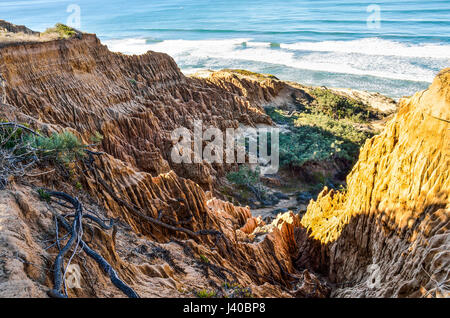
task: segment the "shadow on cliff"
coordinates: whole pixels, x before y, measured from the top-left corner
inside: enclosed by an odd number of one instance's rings
[[[445,285],[448,270],[449,260],[444,258],[441,252],[450,249],[450,245],[444,234],[450,223],[446,210],[446,203],[429,204],[422,208],[419,217],[407,219],[409,226],[400,226],[392,216],[395,211],[361,214],[351,218],[350,222],[344,227],[337,240],[327,244],[323,244],[318,240],[310,238],[310,232],[303,227],[297,228],[295,234],[299,249],[299,253],[294,262],[296,269],[301,271],[306,269],[325,279],[333,289],[332,296],[343,297],[413,297],[421,297],[432,288],[440,288]],[[440,260],[437,266],[436,257]]]

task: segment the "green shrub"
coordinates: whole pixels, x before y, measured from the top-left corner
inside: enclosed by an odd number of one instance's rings
[[[293,125],[295,117],[291,116],[290,115],[289,117],[287,112],[273,107],[267,107],[265,110],[267,115],[275,122],[280,125]]]
[[[260,182],[260,169],[258,168],[253,171],[248,167],[246,166],[241,166],[238,172],[232,172],[227,175],[227,179],[231,182],[237,185],[241,185],[244,186],[254,184],[256,184]]]
[[[319,114],[300,114],[296,116],[294,122],[294,126],[297,127],[305,127],[305,126],[318,128],[335,136],[347,141],[357,144],[358,146],[362,146],[367,138],[373,137],[373,134],[366,131],[359,130],[355,128],[354,124],[351,120],[345,119],[337,120],[333,119],[328,116]]]
[[[9,125],[5,126],[0,126],[0,148],[11,150],[12,149],[17,149],[18,145],[24,142],[25,139],[28,138],[29,132],[22,128],[17,126],[16,127]],[[30,128],[30,125],[26,123],[20,124],[20,125],[26,128]],[[9,121],[4,119],[0,118],[0,123],[9,123]]]
[[[22,162],[32,158],[42,160],[46,160],[64,163],[68,163],[85,156],[85,151],[86,147],[75,135],[70,132],[65,131],[60,133],[54,133],[50,136],[37,136],[23,129],[10,126],[0,126],[0,147],[12,151]],[[28,127],[25,124],[23,126]]]
[[[364,143],[366,139],[371,137],[374,134],[357,129],[351,119],[345,119],[337,120],[327,115],[319,113],[297,113],[290,115],[286,112],[278,109],[268,108],[266,112],[276,124],[287,125],[290,131],[286,133],[280,133],[280,162],[281,166],[300,167],[306,163],[312,161],[321,161],[339,158],[347,160],[352,162],[356,160],[359,153],[359,149]]]
[[[225,290],[225,293],[227,297],[232,298],[253,298],[254,296],[251,289],[249,288],[245,288],[243,287],[237,283],[232,283],[226,282],[222,285]]]
[[[101,143],[104,138],[103,135],[102,135],[97,131],[96,130],[93,136],[91,136],[91,141],[93,144],[97,144]]]
[[[200,255],[200,258],[201,262],[206,263],[206,264],[210,263],[209,259],[204,255],[202,255],[204,254]]]
[[[69,38],[75,36],[77,33],[78,32],[74,29],[68,26],[61,23],[57,23],[55,26],[55,27],[47,29],[44,33],[45,34],[56,33],[58,34],[60,38]]]
[[[355,122],[366,122],[370,119],[374,119],[378,118],[377,111],[369,107],[362,102],[348,97],[342,96],[325,88],[315,88],[310,91],[311,95],[315,98],[315,107],[312,111],[318,114],[323,114],[335,119],[350,119]]]
[[[85,147],[82,143],[76,136],[69,132],[65,131],[66,132],[52,134],[50,137],[32,137],[30,144],[35,148],[39,150],[40,157],[43,159],[48,159],[57,161],[63,163],[69,163],[77,159],[79,159],[85,156]]]
[[[196,292],[196,296],[200,298],[213,298],[217,295],[215,291],[209,291],[205,289],[201,290]]]
[[[39,198],[43,201],[49,202],[51,199],[50,195],[43,189],[38,189],[38,192]]]
[[[239,200],[245,200],[240,202],[245,202],[249,203],[254,200],[255,197],[257,201],[264,201],[267,197],[267,192],[265,190],[260,178],[260,169],[258,166],[254,171],[247,166],[242,165],[238,172],[232,172],[227,175],[227,179],[231,182],[236,185],[240,192],[236,194]]]
[[[252,72],[247,70],[239,69],[224,69],[221,71],[226,72],[228,72],[237,74],[256,78],[260,80],[271,79],[277,80],[279,79],[275,76],[271,74],[264,74]]]
[[[41,166],[49,164],[58,164],[70,173],[74,166],[68,164],[81,159],[86,155],[85,151],[88,146],[83,144],[76,136],[69,132],[54,133],[50,136],[44,136],[30,129],[25,125],[21,125],[14,123],[7,123],[3,122],[0,126],[0,165],[0,190],[5,187],[10,177],[22,177],[27,171],[31,170],[37,166]],[[38,192],[42,200],[49,201],[46,193],[41,190]],[[81,190],[82,186],[78,183],[74,186]]]

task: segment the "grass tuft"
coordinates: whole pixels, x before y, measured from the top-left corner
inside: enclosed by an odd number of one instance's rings
[[[59,35],[59,38],[65,39],[70,38],[76,35],[77,35],[77,31],[74,29],[66,25],[61,23],[57,23],[53,28],[48,28],[45,32],[44,30],[43,35],[51,34],[55,34],[55,33]]]
[[[278,78],[271,74],[264,74],[252,72],[247,70],[239,69],[224,69],[221,71],[226,72],[228,72],[241,75],[255,78],[259,80],[264,80],[269,79],[278,80]]]
[[[214,291],[209,291],[205,289],[204,289],[196,292],[196,296],[199,298],[213,298],[217,296],[216,292]]]
[[[210,261],[206,256],[202,254],[201,256],[200,254],[200,258],[201,262],[205,263],[206,264],[210,263]]]

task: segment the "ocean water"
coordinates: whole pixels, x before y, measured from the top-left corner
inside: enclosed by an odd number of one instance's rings
[[[129,54],[140,54],[150,50],[164,52],[174,57],[183,72],[187,74],[203,69],[237,68],[276,75],[280,79],[296,81],[304,84],[334,87],[345,87],[379,92],[395,98],[412,94],[427,87],[439,70],[450,65],[450,0],[371,0],[199,0],[34,0],[11,1],[0,0],[0,18],[41,31],[58,22],[66,23],[87,32],[96,33],[111,50]]]

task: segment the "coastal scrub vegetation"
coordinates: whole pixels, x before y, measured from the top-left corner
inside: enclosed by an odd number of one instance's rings
[[[231,195],[240,201],[241,204],[247,204],[253,207],[256,203],[261,206],[272,206],[276,204],[282,199],[277,194],[269,192],[263,183],[261,176],[261,171],[259,165],[254,169],[246,165],[241,165],[238,171],[234,171],[227,174],[227,180],[234,185],[234,189]]]
[[[10,124],[6,123],[0,123],[0,144],[2,149],[11,151],[15,155],[25,160],[33,157],[41,160],[45,159],[62,163],[68,163],[85,156],[84,150],[87,148],[73,133],[66,131],[59,133],[54,133],[49,136],[44,136],[38,133],[31,133],[27,125]]]
[[[28,171],[35,167],[36,165],[45,163],[54,164],[66,165],[76,160],[82,159],[85,155],[86,146],[73,134],[66,131],[59,133],[54,133],[49,136],[43,136],[38,132],[30,129],[28,125],[8,122],[0,122],[0,188],[4,188],[8,182],[10,177],[18,177],[26,175]]]
[[[196,292],[197,297],[200,298],[215,298],[217,295],[215,291],[211,291],[203,289]]]
[[[251,289],[247,287],[247,288],[241,286],[240,284],[236,283],[225,282],[222,286],[225,291],[225,295],[223,295],[227,298],[254,298],[254,296]]]
[[[259,80],[272,79],[277,80],[279,79],[275,76],[271,74],[263,74],[252,72],[247,70],[239,69],[224,69],[221,71],[226,72],[233,73],[245,76],[253,77],[259,79]]]
[[[253,195],[260,201],[264,201],[266,198],[265,192],[262,184],[260,180],[260,171],[259,167],[254,170],[247,166],[241,165],[238,171],[227,173],[227,179],[241,190],[240,193],[241,198],[245,201],[249,199]]]
[[[77,31],[74,29],[66,25],[61,23],[57,23],[54,27],[50,28],[43,32],[43,35],[52,34],[58,34],[59,38],[65,39],[70,38],[76,35],[77,35]]]
[[[348,119],[354,122],[367,122],[372,119],[379,119],[378,111],[355,99],[339,95],[326,88],[315,88],[310,91],[310,93],[315,99],[315,103],[312,104],[310,111],[317,114],[323,114],[337,120]]]
[[[85,156],[84,150],[86,149],[82,142],[74,135],[69,132],[65,131],[60,133],[55,133],[48,137],[44,136],[39,136],[30,140],[30,145],[36,149],[37,149],[41,158],[45,158],[62,163],[69,163],[73,161],[81,158]]]
[[[200,254],[200,258],[201,262],[206,263],[206,264],[210,263],[209,259],[207,258],[208,257],[202,254],[201,256]]]
[[[254,171],[250,168],[246,166],[241,166],[239,170],[235,172],[231,172],[227,175],[227,179],[231,182],[237,185],[244,186],[255,184],[259,183],[260,179],[260,171],[259,169],[255,169]]]
[[[216,290],[201,289],[201,290],[194,291],[195,296],[199,298],[229,298],[233,299],[238,298],[242,299],[243,298],[253,298],[255,297],[252,292],[250,288],[243,287],[239,284],[235,282],[234,283],[228,282],[224,282],[221,287]]]
[[[291,113],[275,108],[266,108],[266,112],[274,122],[287,128],[288,132],[280,133],[280,162],[281,166],[293,168],[300,168],[306,163],[312,161],[316,162],[337,159],[342,159],[349,162],[354,162],[359,154],[359,150],[366,140],[375,134],[367,129],[360,128],[360,124],[379,117],[378,112],[361,102],[334,93],[324,88],[312,89],[311,94],[316,98],[314,102],[304,108],[302,112],[295,112]]]

